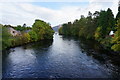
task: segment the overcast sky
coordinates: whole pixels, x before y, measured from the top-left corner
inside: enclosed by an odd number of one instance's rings
[[[95,11],[106,10],[109,8],[111,8],[115,16],[116,16],[118,8],[118,0],[0,0],[0,23],[3,24],[9,24],[14,26],[17,25],[23,25],[25,23],[29,26],[31,26],[34,22],[35,19],[40,19],[45,21],[51,24],[52,27],[69,21],[73,21],[80,18],[80,15],[85,15],[85,17],[88,13],[88,11],[91,11],[93,14]]]

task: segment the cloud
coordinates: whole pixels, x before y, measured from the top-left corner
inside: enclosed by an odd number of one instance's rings
[[[115,0],[0,0],[0,2],[91,2],[89,3],[94,2],[113,2]],[[119,0],[117,0],[117,1],[118,1]]]
[[[113,11],[115,15],[117,13],[117,9],[118,5],[117,7],[118,1],[116,0],[110,0],[110,2],[109,3],[105,2],[98,2],[101,0],[89,0],[89,4],[87,6],[83,6],[79,5],[81,6],[75,5],[77,6],[73,5],[75,6],[72,5],[68,6],[63,6],[56,10],[56,9],[47,8],[39,5],[38,7],[38,5],[34,5],[30,2],[19,2],[21,0],[17,0],[18,2],[11,2],[3,3],[5,2],[0,3],[1,8],[0,9],[1,13],[0,14],[0,23],[5,24],[17,25],[21,25],[25,23],[29,26],[31,26],[34,22],[35,19],[40,19],[50,23],[53,26],[64,23],[70,21],[74,21],[75,19],[79,19],[80,17],[80,15],[84,15],[87,16],[88,12],[89,11],[93,12],[92,13],[96,11],[100,11],[101,9],[106,10],[107,8],[111,8]],[[9,1],[11,0],[6,0]],[[27,1],[29,0],[24,0]],[[34,0],[30,0],[32,1]],[[82,1],[84,0],[80,0]],[[109,0],[105,0],[107,1]]]
[[[74,19],[78,18],[78,15],[80,18],[80,11],[76,10],[78,9],[78,7],[72,6],[63,7],[59,10],[54,10],[47,8],[39,6],[36,6],[29,3],[7,3],[4,5],[5,4],[1,4],[2,7],[0,11],[2,12],[2,21],[0,21],[4,24],[11,24],[13,25],[26,23],[31,26],[33,23],[35,19],[41,19],[46,21],[47,22],[52,23],[50,24],[55,25],[70,21],[74,20]]]
[[[118,2],[120,0],[89,0],[90,3],[93,3],[98,2],[96,3],[103,2],[116,2],[114,1]]]
[[[1,0],[0,2],[88,2],[90,0]]]
[[[0,0],[0,2],[91,2],[89,3],[94,2],[113,2],[115,0]]]
[[[116,16],[116,15],[118,11],[118,4],[119,0],[90,0],[89,2],[91,6],[90,10],[92,7],[93,9],[91,10],[95,9],[98,10],[102,9],[107,10],[108,8],[112,9],[113,12],[115,16]],[[109,6],[108,7],[108,5],[109,5]]]
[[[116,15],[118,11],[118,0],[113,0],[111,7],[111,9],[112,9],[115,16],[116,16]]]

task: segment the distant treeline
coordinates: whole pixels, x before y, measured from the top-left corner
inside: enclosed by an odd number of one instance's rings
[[[17,25],[19,26],[14,27],[10,25],[4,25],[0,24],[0,28],[2,29],[2,50],[7,48],[16,46],[25,44],[31,42],[33,42],[41,40],[49,39],[53,39],[53,36],[54,32],[50,25],[47,23],[41,20],[37,20],[39,19],[35,20],[35,23],[31,26],[33,27],[27,27],[25,23],[23,26]],[[17,31],[20,32],[20,35],[17,35],[13,36],[10,32],[9,28],[13,28],[12,29]],[[26,30],[29,30],[27,33]]]
[[[6,28],[10,27],[18,31],[23,31],[32,29],[32,27],[28,27],[24,22],[23,26],[19,25],[15,26],[8,25],[4,25],[4,27],[8,27]]]
[[[75,20],[73,23],[71,22],[66,23],[62,25],[62,26],[59,30],[59,34],[70,36],[85,37],[83,38],[89,39],[93,39],[97,41],[101,44],[102,44],[104,48],[111,50],[111,49],[115,51],[120,51],[120,5],[118,9],[118,13],[115,19],[112,11],[109,7],[107,10],[108,11],[102,10],[99,12],[100,11],[95,11],[95,13],[91,14],[93,13],[89,12],[87,17],[84,17],[83,14],[79,20]],[[112,30],[114,33],[114,34],[110,36],[111,35],[109,35]]]

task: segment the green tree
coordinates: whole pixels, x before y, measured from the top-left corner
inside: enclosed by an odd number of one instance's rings
[[[120,2],[119,0],[118,12],[116,16],[116,22],[120,17]]]
[[[37,41],[38,39],[37,33],[35,31],[31,30],[31,31],[27,33],[30,35],[30,40],[33,41]]]
[[[117,32],[116,30],[115,35],[112,40],[113,46],[110,48],[113,49],[115,51],[120,51],[120,18],[117,22]]]
[[[115,21],[114,16],[111,9],[109,7],[107,11],[101,11],[99,17],[98,22],[98,26],[102,26],[101,27],[102,38],[104,38],[108,35],[111,30],[114,30],[115,25]]]
[[[95,40],[101,41],[102,39],[101,27],[97,27],[97,29],[96,29],[94,37],[95,37]]]
[[[35,33],[36,32],[38,39],[38,40],[45,39],[52,39],[53,37],[54,32],[50,25],[47,23],[41,20],[37,19],[36,18],[35,22],[32,27],[34,28],[32,29]]]
[[[64,27],[60,27],[59,30],[58,30],[60,35],[62,35],[63,34],[62,29]]]
[[[104,38],[105,38],[105,37],[107,34],[106,30],[107,31],[108,24],[107,19],[108,21],[107,16],[107,12],[105,11],[101,11],[100,14],[98,21],[98,26],[102,27],[101,28],[101,34],[102,36],[100,37]]]
[[[108,22],[107,27],[108,27],[107,29],[108,33],[107,31],[108,34],[111,30],[114,30],[115,26],[115,21],[113,13],[111,9],[109,8],[108,7],[107,14],[107,24]]]
[[[24,27],[27,25],[25,24],[22,25],[24,26],[18,25],[16,27],[12,27],[16,30],[19,31],[31,30],[31,27]]]
[[[22,40],[25,44],[26,43],[30,42],[30,35],[27,33],[23,33],[22,36]]]
[[[11,42],[11,36],[9,32],[8,33],[8,28],[3,26],[4,25],[0,25],[1,28],[2,26],[2,48],[4,49],[11,46],[12,45]]]

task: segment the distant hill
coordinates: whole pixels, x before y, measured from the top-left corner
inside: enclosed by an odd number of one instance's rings
[[[62,26],[60,25],[52,27],[55,32],[58,32],[58,29]]]

